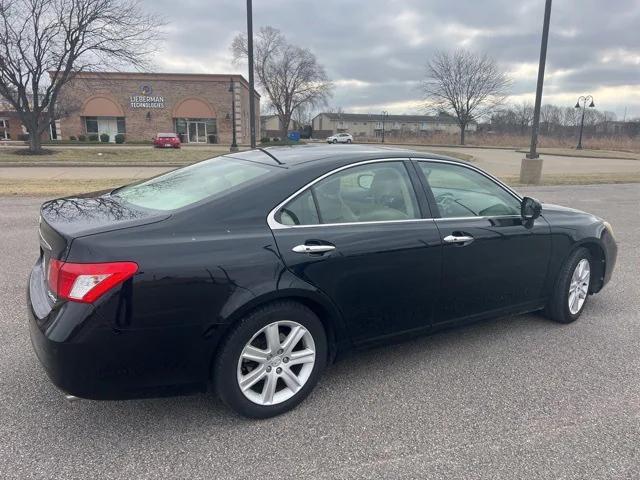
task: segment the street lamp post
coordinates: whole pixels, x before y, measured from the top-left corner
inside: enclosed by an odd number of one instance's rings
[[[382,111],[382,143],[386,142],[385,141],[385,122],[387,115],[388,117],[388,112],[386,111]]]
[[[595,106],[593,97],[590,94],[585,96],[580,96],[575,106],[576,110],[582,108],[581,121],[580,126],[578,143],[576,148],[579,150],[583,149],[582,144],[583,131],[584,125],[585,113],[587,106],[587,102],[590,101],[589,108],[594,108]],[[581,107],[580,102],[583,102]]]
[[[252,11],[252,0],[247,0],[247,26],[248,66],[249,88],[249,102],[250,124],[250,143],[252,149],[256,148],[256,129],[255,106],[255,95],[254,72],[253,36]]]
[[[231,104],[232,108],[232,113],[231,117],[232,123],[232,143],[230,149],[231,153],[232,152],[238,151],[238,148],[236,134],[236,116],[235,99],[235,95],[234,82],[232,77],[230,80],[229,92],[231,92],[232,100]]]

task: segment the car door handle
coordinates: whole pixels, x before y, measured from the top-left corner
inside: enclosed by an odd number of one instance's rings
[[[466,244],[470,243],[475,239],[471,236],[467,235],[455,236],[457,235],[449,235],[443,238],[443,240],[447,243],[456,244]]]
[[[323,253],[335,250],[336,247],[333,245],[326,245],[328,244],[320,245],[313,245],[301,244],[303,245],[298,245],[292,248],[292,251],[298,253]]]

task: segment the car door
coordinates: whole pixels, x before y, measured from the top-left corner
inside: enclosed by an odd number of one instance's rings
[[[430,216],[422,187],[408,159],[368,161],[340,168],[317,179],[272,211],[268,219],[280,253],[287,267],[296,275],[325,293],[342,312],[353,341],[357,344],[400,332],[429,328],[440,285],[441,257],[441,239],[434,221]]]
[[[520,214],[520,199],[516,194],[493,178],[478,169],[460,163],[432,160],[417,160],[418,172],[427,188],[427,193],[443,243],[442,293],[435,314],[435,324],[508,311],[524,310],[540,304],[544,294],[544,288],[550,257],[551,242],[549,225],[542,216],[532,222],[523,220]]]

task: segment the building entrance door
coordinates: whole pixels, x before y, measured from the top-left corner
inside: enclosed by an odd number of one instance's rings
[[[207,143],[207,131],[205,122],[197,121],[188,121],[188,143]]]

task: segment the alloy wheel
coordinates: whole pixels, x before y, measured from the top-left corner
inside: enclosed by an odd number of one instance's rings
[[[569,310],[572,315],[579,313],[582,308],[587,297],[590,281],[590,265],[587,259],[583,258],[576,266],[572,276],[569,288],[568,302]]]
[[[240,355],[237,368],[237,379],[240,389],[247,399],[257,404],[266,406],[281,403],[293,397],[305,384],[309,378],[314,368],[316,351],[314,340],[310,332],[302,325],[293,321],[283,320],[274,322],[264,327],[254,334],[244,347]]]

